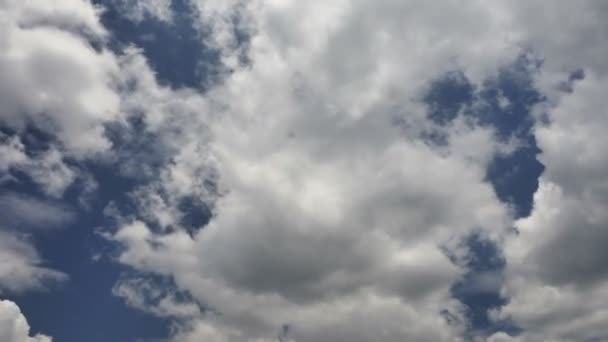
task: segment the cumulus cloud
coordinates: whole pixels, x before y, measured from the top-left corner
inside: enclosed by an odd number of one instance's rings
[[[117,71],[116,61],[112,54],[106,51],[95,51],[89,40],[103,40],[106,33],[98,19],[98,11],[86,0],[64,0],[51,4],[42,0],[20,1],[11,1],[0,2],[1,33],[0,38],[0,70],[2,77],[0,84],[0,98],[4,108],[0,117],[1,123],[19,130],[27,124],[33,124],[43,130],[56,134],[56,138],[68,148],[72,155],[78,156],[106,149],[111,145],[104,135],[103,123],[116,118],[119,113],[119,98],[112,87],[113,76]]]
[[[595,75],[588,73],[585,79],[578,82],[572,94],[564,96],[556,107],[550,110],[550,124],[537,127],[537,138],[543,151],[542,160],[547,168],[541,180],[541,185],[535,196],[535,207],[530,217],[521,220],[516,224],[520,234],[506,245],[506,250],[510,266],[510,280],[505,290],[511,297],[511,303],[502,311],[502,315],[514,317],[522,326],[543,336],[553,336],[565,341],[571,341],[607,337],[608,333],[604,324],[598,323],[606,320],[608,300],[608,269],[606,265],[605,245],[608,241],[608,216],[605,209],[608,202],[605,174],[608,170],[608,160],[602,150],[606,143],[603,133],[608,127],[602,103],[603,91],[608,84],[604,79],[598,80]]]
[[[48,336],[40,334],[34,336],[30,336],[30,327],[25,317],[21,312],[19,307],[13,302],[8,300],[0,300],[0,339],[4,342],[52,342],[52,338]]]
[[[482,341],[575,341],[607,338],[608,272],[605,261],[608,194],[605,132],[608,127],[602,97],[608,85],[605,42],[607,5],[597,0],[548,6],[544,1],[340,1],[239,1],[191,0],[202,39],[221,56],[221,79],[203,92],[161,86],[139,49],[129,48],[119,55],[102,48],[108,34],[99,22],[100,9],[83,0],[41,1],[0,0],[0,100],[4,105],[0,122],[18,133],[0,136],[0,173],[9,178],[14,170],[24,172],[50,196],[59,197],[80,175],[65,158],[79,159],[95,156],[146,182],[130,194],[137,210],[118,218],[116,230],[104,235],[123,247],[117,259],[141,272],[173,278],[176,293],[158,288],[145,277],[120,281],[112,291],[132,306],[179,322],[173,338],[178,341],[461,341],[468,324],[465,306],[452,297],[450,287],[466,273],[466,238],[475,233],[494,241],[505,251],[506,275],[478,274],[480,291],[495,289],[504,278],[502,293],[509,304],[490,313],[497,319],[512,319],[524,332],[515,338],[500,331]],[[499,201],[486,178],[487,167],[495,155],[512,153],[515,142],[498,139],[494,128],[462,114],[442,126],[430,119],[424,98],[434,81],[448,74],[459,74],[477,88],[524,52],[544,60],[534,82],[546,101],[537,107],[535,135],[545,167],[531,215],[514,223],[509,205]],[[32,246],[23,239],[2,231],[0,249],[0,289],[7,291],[37,287],[66,276],[45,268]],[[170,1],[114,1],[135,22],[149,16],[168,22],[172,19]],[[58,221],[69,220],[46,203],[9,195],[2,203],[9,208],[39,208],[26,224],[52,218]],[[19,134],[31,126],[53,135],[54,145],[37,154],[30,151]],[[106,133],[110,122],[117,131],[112,144]],[[18,335],[30,342],[24,318]],[[121,113],[131,114],[142,127],[135,128]],[[428,138],[438,131],[443,136],[441,143]],[[197,219],[187,219],[194,207],[200,215]],[[513,105],[499,96],[499,107]],[[188,293],[186,302],[176,295]]]
[[[512,147],[499,144],[492,129],[461,117],[442,129],[447,138],[445,146],[424,144],[420,138],[434,127],[420,101],[434,80],[450,71],[460,71],[475,87],[526,50],[545,60],[535,83],[549,101],[538,108],[551,114],[547,125],[540,114],[536,135],[547,170],[536,195],[534,213],[516,223],[519,233],[504,244],[508,268],[503,294],[511,302],[493,317],[513,319],[526,333],[516,338],[500,332],[488,338],[493,341],[546,338],[576,340],[606,336],[601,324],[606,290],[602,248],[605,227],[604,160],[600,149],[605,125],[600,107],[604,78],[602,2],[596,1],[548,7],[540,1],[487,3],[446,1],[432,4],[388,1],[372,2],[240,2],[194,1],[207,44],[220,52],[226,78],[203,96],[159,87],[144,60],[136,53],[123,61],[122,68],[138,85],[122,99],[143,114],[149,128],[167,142],[165,165],[155,182],[132,193],[139,210],[139,219],[124,220],[112,238],[126,247],[119,260],[142,271],[172,276],[180,289],[190,292],[198,303],[211,309],[184,324],[175,338],[219,340],[273,339],[284,331],[291,338],[310,340],[448,340],[458,338],[466,327],[462,306],[450,297],[449,288],[463,273],[457,258],[466,254],[459,240],[478,230],[501,242],[510,224],[510,210],[498,201],[484,178],[487,165],[495,153],[509,153]],[[199,198],[213,209],[209,224],[197,233],[184,231],[179,204],[185,197]],[[586,76],[566,95],[558,84],[580,67]],[[117,286],[115,290],[137,307],[136,286]],[[548,36],[566,21],[572,30]],[[444,255],[446,251],[457,257],[455,264]],[[543,13],[542,17],[530,20],[531,13]],[[560,250],[575,251],[566,257]]]
[[[118,64],[117,56],[103,47],[108,33],[99,20],[101,9],[84,0],[62,0],[51,3],[39,0],[16,1],[8,0],[0,2],[0,47],[0,100],[4,104],[0,117],[0,173],[4,181],[17,181],[16,172],[26,175],[49,196],[61,198],[68,187],[82,177],[74,166],[68,163],[67,159],[77,160],[94,156],[109,149],[111,145],[105,133],[105,125],[120,118],[120,98],[117,87]]]
[[[547,59],[536,82],[550,100],[538,108],[538,121],[535,134],[542,153],[540,157],[546,169],[540,180],[540,186],[534,197],[534,209],[530,216],[515,223],[519,233],[507,241],[505,252],[507,259],[507,280],[502,292],[511,300],[504,308],[493,313],[496,317],[513,319],[525,330],[519,341],[534,341],[547,339],[558,341],[604,340],[608,338],[608,330],[604,322],[608,319],[608,271],[605,246],[608,241],[608,191],[605,175],[608,171],[608,159],[604,149],[607,143],[605,134],[608,124],[603,96],[608,85],[606,58],[599,57],[608,51],[602,37],[608,32],[605,20],[608,13],[605,1],[587,1],[576,4],[562,4],[548,8],[538,1],[532,1],[521,5],[521,27],[528,30],[531,44]],[[540,20],[524,20],[533,13],[542,13]],[[542,6],[546,11],[531,11]],[[560,85],[566,82],[571,83],[565,88]]]
[[[518,337],[514,337],[509,335],[509,334],[503,332],[499,332],[490,336],[486,341],[487,342],[518,342],[523,341]]]
[[[466,256],[462,240],[475,231],[497,240],[510,225],[509,209],[497,199],[491,186],[485,180],[485,169],[492,156],[504,150],[490,127],[481,127],[473,120],[459,118],[447,129],[447,146],[426,145],[420,138],[432,125],[421,101],[432,80],[451,70],[461,70],[474,82],[479,82],[519,55],[518,49],[499,39],[504,31],[501,9],[476,4],[464,7],[458,2],[445,2],[454,16],[447,21],[438,20],[439,6],[409,2],[282,2],[221,4],[200,1],[201,18],[211,18],[201,24],[219,38],[212,43],[224,53],[224,63],[232,70],[223,81],[200,98],[198,116],[170,118],[182,123],[176,152],[155,183],[133,193],[141,208],[138,219],[126,218],[111,238],[124,245],[119,260],[141,271],[170,276],[202,306],[210,309],[185,321],[175,340],[273,341],[282,333],[285,339],[313,341],[391,341],[398,340],[458,341],[466,326],[463,306],[450,295],[450,287],[465,271],[445,255]],[[211,222],[194,234],[181,228],[176,198],[191,195],[202,197],[212,208]],[[142,92],[135,88],[132,95],[146,100],[137,102],[152,123],[165,121],[166,116],[152,105],[164,91],[149,80],[143,64],[139,63]],[[247,65],[231,64],[243,51],[233,49],[237,29],[248,29]],[[226,19],[238,14],[245,26],[229,26]],[[216,189],[207,189],[211,178]]]

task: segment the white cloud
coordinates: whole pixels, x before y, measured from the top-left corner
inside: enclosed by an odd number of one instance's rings
[[[2,138],[2,142],[0,144],[0,172],[5,173],[9,171],[14,165],[20,165],[26,163],[28,159],[27,155],[25,153],[25,149],[22,143],[18,137],[13,137],[7,138],[2,134],[0,138]]]
[[[26,291],[32,289],[45,290],[48,284],[61,282],[67,279],[66,275],[60,272],[49,269],[43,266],[43,262],[35,250],[24,238],[20,237],[15,234],[0,230],[0,259],[2,262],[0,265],[0,293],[10,292],[13,293]]]
[[[29,176],[33,182],[40,186],[45,193],[50,196],[60,198],[68,187],[74,182],[77,176],[76,171],[65,163],[62,153],[53,146],[43,152],[37,152],[32,155],[28,155],[26,146],[22,142],[19,136],[6,136],[0,132],[0,157],[3,159],[0,163],[0,174],[9,174],[13,171],[17,170],[22,172]]]
[[[3,129],[0,138],[0,175],[4,181],[19,182],[14,173],[25,174],[49,196],[61,198],[66,189],[79,177],[77,169],[67,164],[67,158],[78,159],[92,156],[109,148],[111,144],[104,135],[104,124],[120,116],[119,98],[114,82],[119,68],[115,55],[103,49],[97,49],[92,46],[103,46],[108,33],[99,21],[99,10],[87,0],[1,0],[0,5],[0,101],[3,105],[0,115],[0,124]],[[3,226],[0,231],[0,293],[16,293],[34,289],[45,290],[50,284],[66,281],[67,275],[48,268],[26,236],[17,233],[25,228],[59,226],[73,220],[73,213],[65,207],[50,201],[5,193],[2,197]],[[6,330],[4,325],[0,334],[0,341],[50,341],[45,336],[27,337],[28,326],[23,318],[15,317],[19,330]],[[38,139],[33,135],[29,135],[31,126],[35,127],[42,137],[48,135],[52,138],[42,146],[31,147],[29,138]]]
[[[490,336],[486,341],[487,342],[519,342],[524,341],[519,337],[514,337],[507,334],[503,332],[499,332]]]
[[[0,300],[0,340],[4,342],[52,342],[52,338],[46,335],[38,334],[34,336],[30,336],[30,327],[26,319],[21,312],[18,306],[14,302],[7,300]]]
[[[139,220],[125,221],[112,238],[127,247],[119,260],[142,271],[172,276],[180,289],[187,291],[210,312],[185,323],[176,340],[273,341],[286,323],[291,327],[287,337],[300,341],[457,341],[465,328],[462,305],[450,296],[449,288],[464,272],[443,254],[442,247],[462,256],[460,239],[477,230],[498,239],[510,224],[509,210],[498,201],[491,186],[484,179],[487,162],[505,148],[494,141],[492,130],[461,119],[448,129],[448,146],[433,148],[418,140],[422,132],[431,125],[419,100],[433,80],[449,70],[461,69],[472,79],[479,82],[516,57],[519,50],[501,39],[506,28],[501,10],[475,1],[468,7],[457,1],[445,1],[442,6],[401,1],[359,2],[270,2],[259,4],[200,2],[201,18],[211,19],[202,25],[211,28],[227,67],[236,69],[199,100],[198,115],[166,116],[166,111],[165,89],[156,87],[141,62],[132,64],[140,72],[132,73],[142,87],[131,94],[154,127],[163,133],[162,122],[180,123],[175,156],[163,171],[158,182],[135,193],[143,210]],[[192,237],[178,227],[175,200],[193,194],[213,204],[212,222]],[[251,40],[247,50],[250,65],[241,66],[233,61],[242,52],[234,49],[234,29],[226,19],[236,14],[243,16]],[[219,197],[204,190],[204,178],[216,175],[221,188]],[[440,313],[445,309],[454,315],[451,326]],[[446,19],[436,14],[447,11],[454,14]]]
[[[100,22],[99,16],[102,10],[87,0],[59,0],[50,2],[42,0],[6,0],[0,2],[0,96],[3,107],[0,117],[0,125],[8,127],[14,132],[10,135],[0,134],[0,172],[4,181],[16,181],[13,172],[18,171],[28,175],[47,195],[58,198],[62,197],[66,189],[78,179],[86,178],[78,169],[68,164],[65,160],[95,157],[112,147],[106,136],[104,124],[121,119],[119,87],[119,68],[117,55],[104,48],[108,33]],[[51,137],[50,145],[43,150],[30,148],[25,135],[31,125]]]
[[[497,200],[490,185],[484,181],[485,169],[494,154],[509,150],[495,141],[492,130],[460,118],[446,128],[447,146],[429,147],[418,139],[432,125],[419,101],[434,79],[449,71],[460,70],[477,85],[528,48],[545,59],[536,84],[549,97],[550,125],[539,124],[536,133],[546,168],[531,216],[516,223],[521,234],[506,241],[507,281],[503,291],[511,302],[494,316],[512,318],[527,331],[517,339],[498,333],[489,341],[549,339],[571,341],[605,337],[608,293],[604,248],[608,223],[604,208],[608,202],[605,178],[608,166],[603,150],[607,125],[602,96],[607,86],[605,1],[593,0],[548,6],[545,1],[390,1],[194,1],[202,31],[211,30],[206,42],[220,52],[226,77],[205,94],[159,86],[140,52],[133,49],[120,56],[93,49],[87,40],[103,41],[108,34],[98,21],[99,10],[84,0],[62,0],[57,2],[0,0],[0,99],[4,106],[0,122],[20,130],[29,121],[56,136],[61,145],[36,158],[29,158],[19,138],[9,138],[0,144],[0,171],[24,170],[51,195],[60,196],[76,177],[63,156],[87,157],[110,149],[103,124],[121,119],[121,112],[143,113],[147,131],[153,133],[163,167],[157,180],[133,193],[141,220],[125,220],[112,238],[127,247],[119,260],[140,270],[172,276],[180,290],[189,291],[200,304],[214,309],[204,315],[168,300],[147,309],[160,315],[187,317],[174,338],[180,341],[274,341],[287,323],[287,338],[309,341],[457,341],[466,324],[449,325],[439,311],[447,308],[456,320],[463,320],[462,305],[450,297],[449,288],[464,271],[444,256],[440,247],[462,256],[458,239],[478,230],[500,241],[511,219],[507,208]],[[0,288],[7,290],[42,286],[44,278],[61,279],[63,275],[43,268],[31,245],[3,232],[0,253],[9,263],[0,265]],[[189,196],[204,200],[214,208],[210,224],[192,237],[180,228],[180,201]],[[122,1],[135,21],[147,15],[170,21],[169,2]],[[119,283],[114,291],[135,307],[144,307],[145,284]],[[104,158],[120,162],[125,172],[138,174],[141,160],[118,147]],[[579,67],[587,74],[570,95],[559,90],[558,83]],[[210,188],[207,178],[212,178],[220,190]],[[239,29],[249,43],[241,46]]]
[[[1,4],[3,10],[22,26],[31,28],[39,26],[44,27],[54,27],[76,33],[83,33],[92,37],[102,38],[108,34],[99,20],[100,9],[92,5],[89,0],[55,0],[52,4],[47,1],[39,0],[3,0]]]
[[[31,158],[27,164],[25,164],[22,170],[30,176],[34,182],[38,184],[47,194],[56,197],[61,197],[65,191],[74,181],[76,177],[76,172],[63,161],[61,153],[55,149],[50,149],[43,154],[35,158]]]
[[[519,38],[523,44],[530,47],[544,58],[547,68],[570,71],[574,69],[592,67],[603,75],[608,71],[608,63],[604,57],[606,46],[604,38],[608,31],[608,23],[604,20],[608,9],[606,2],[601,0],[587,0],[579,2],[563,2],[551,7],[543,0],[533,0],[529,1],[505,1],[513,20],[511,28],[515,31],[514,36]]]
[[[99,23],[96,9],[86,0],[62,0],[52,4],[42,0],[0,1],[0,44],[1,48],[0,57],[0,99],[3,104],[0,122],[18,129],[30,121],[43,130],[54,134],[67,148],[69,153],[79,157],[89,153],[101,151],[108,148],[110,144],[104,136],[104,123],[117,117],[119,113],[119,99],[112,85],[114,76],[118,70],[114,56],[107,51],[97,52],[86,39],[103,40],[106,33]]]
[[[603,108],[604,91],[608,85],[608,80],[599,80],[589,72],[586,78],[577,83],[572,95],[565,95],[561,101],[550,113],[551,123],[537,128],[537,138],[543,153],[541,159],[547,168],[541,179],[541,185],[535,196],[535,207],[531,216],[516,223],[520,234],[506,245],[510,276],[505,292],[511,297],[511,301],[502,312],[503,316],[512,316],[519,324],[535,333],[566,341],[572,341],[608,337],[608,331],[603,323],[608,317],[608,268],[606,264],[605,246],[608,241],[608,215],[605,209],[608,204],[608,185],[604,176],[608,171],[608,159],[603,151],[607,143],[604,132],[608,129],[608,123]]]

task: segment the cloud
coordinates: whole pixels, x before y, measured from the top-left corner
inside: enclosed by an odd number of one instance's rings
[[[49,284],[64,282],[67,278],[66,274],[44,267],[43,262],[33,247],[23,238],[15,234],[0,230],[0,257],[2,261],[0,268],[0,293],[17,293],[33,289],[36,290],[45,290]]]
[[[608,62],[602,57],[605,52],[606,46],[603,36],[608,32],[608,24],[604,21],[608,5],[600,0],[590,0],[579,3],[564,3],[557,6],[548,6],[543,0],[534,0],[532,1],[506,1],[507,7],[511,15],[513,23],[513,38],[517,39],[541,55],[545,61],[545,67],[555,70],[564,70],[592,67],[604,75],[608,70]]]
[[[498,332],[489,337],[486,341],[487,342],[518,342],[522,341],[520,338],[511,336],[503,332]]]
[[[68,187],[79,177],[79,171],[74,168],[75,161],[96,156],[110,148],[111,144],[105,133],[105,125],[121,118],[120,99],[117,78],[119,68],[116,55],[104,48],[108,33],[98,19],[101,9],[84,0],[59,0],[50,5],[47,1],[37,0],[20,1],[7,0],[0,2],[0,44],[2,48],[0,54],[0,100],[4,105],[0,117],[0,125],[3,130],[0,134],[0,172],[5,180],[15,180],[14,172],[20,172],[26,175],[48,195],[60,198]],[[67,159],[72,159],[72,164],[68,164]]]
[[[64,161],[62,153],[56,148],[51,146],[47,150],[39,152],[33,152],[27,148],[18,135],[11,136],[0,133],[0,157],[3,159],[0,163],[0,174],[10,175],[13,171],[19,171],[25,174],[48,195],[53,197],[60,198],[68,187],[74,182],[77,176],[77,172]]]
[[[34,229],[39,229],[44,230],[58,228],[73,221],[75,215],[71,208],[64,205],[52,202],[40,200],[29,196],[9,192],[0,194],[0,210],[4,213],[4,219],[3,224],[19,230]]]
[[[26,319],[21,312],[18,306],[14,302],[7,300],[0,300],[0,339],[4,342],[52,342],[52,338],[46,335],[38,334],[34,336],[30,336],[30,327]]]
[[[156,19],[160,21],[170,23],[173,19],[173,12],[171,8],[171,0],[112,0],[109,2],[120,10],[120,13],[129,19],[137,23],[142,21],[148,17]]]
[[[608,47],[602,39],[608,29],[605,20],[608,13],[606,3],[599,1],[588,1],[577,4],[562,4],[548,8],[537,0],[520,4],[520,27],[528,31],[530,43],[547,59],[535,82],[549,100],[537,108],[538,116],[535,133],[539,147],[542,151],[540,158],[546,169],[540,180],[540,186],[534,197],[534,208],[530,216],[515,223],[519,233],[508,240],[504,248],[507,261],[507,276],[503,291],[509,302],[504,308],[493,313],[498,318],[511,318],[525,331],[519,340],[532,341],[543,339],[562,341],[604,340],[608,338],[608,330],[604,323],[608,318],[608,273],[605,246],[608,242],[608,216],[605,209],[608,205],[608,189],[605,175],[608,171],[608,159],[604,149],[607,143],[605,132],[608,127],[603,94],[608,85],[607,64],[600,56],[608,52]],[[543,13],[535,20],[525,20],[533,13]],[[548,9],[541,12],[532,11],[541,7]]]
[[[57,0],[52,5],[45,1],[37,0],[3,0],[2,7],[7,14],[11,13],[15,20],[26,27],[44,26],[49,27],[57,27],[63,30],[90,35],[92,37],[102,37],[108,34],[100,22],[98,16],[101,8],[93,6],[88,0]]]
[[[119,115],[119,98],[113,88],[113,78],[118,70],[114,55],[106,51],[95,51],[88,39],[102,41],[106,34],[98,19],[98,11],[86,0],[62,0],[51,5],[42,0],[0,2],[1,29],[0,42],[0,70],[2,77],[0,84],[0,99],[4,105],[0,120],[2,124],[17,129],[32,123],[44,131],[54,133],[57,139],[66,146],[72,155],[79,156],[108,149],[111,143],[104,137],[103,124]]]
[[[143,278],[120,282],[113,288],[129,305],[176,319],[175,341],[248,341],[302,340],[309,341],[456,341],[468,327],[466,308],[451,296],[450,287],[465,274],[466,245],[461,242],[477,233],[503,247],[507,265],[502,292],[509,304],[490,313],[497,319],[511,319],[525,331],[517,338],[498,332],[488,341],[537,340],[575,341],[607,338],[608,276],[605,260],[608,193],[605,177],[607,169],[603,92],[608,85],[605,42],[607,6],[600,0],[547,6],[543,1],[394,1],[191,1],[205,45],[219,53],[221,77],[204,92],[160,86],[140,50],[130,48],[118,55],[103,48],[108,34],[99,21],[100,10],[86,1],[0,1],[0,100],[4,105],[0,123],[18,132],[13,137],[3,134],[0,146],[0,172],[8,177],[16,170],[24,172],[50,196],[60,197],[79,175],[77,168],[65,160],[90,158],[120,166],[120,173],[138,177],[144,184],[130,194],[137,210],[120,217],[115,231],[104,235],[123,247],[117,260],[141,272],[170,277],[193,302],[180,302]],[[475,89],[525,52],[543,61],[534,84],[547,100],[536,107],[536,136],[545,168],[530,216],[514,222],[519,234],[509,234],[513,219],[509,205],[499,201],[485,176],[494,155],[511,153],[514,142],[501,142],[494,128],[459,114],[445,126],[431,121],[424,99],[435,80],[459,72]],[[32,246],[23,239],[2,231],[0,281],[2,291],[44,287],[45,281],[65,279],[65,275],[45,268]],[[135,22],[147,16],[170,22],[170,2],[116,1]],[[14,209],[36,206],[38,215],[21,219],[30,222],[69,220],[46,203],[10,196],[2,204]],[[53,135],[53,146],[33,155],[19,135],[30,125]],[[478,275],[476,292],[495,288],[502,275]],[[209,214],[186,227],[183,203]],[[428,141],[429,132],[439,132],[446,138],[442,144]],[[108,123],[117,129],[119,137],[107,137]]]
[[[431,82],[451,70],[461,70],[474,82],[479,82],[515,59],[520,50],[500,40],[504,30],[500,8],[448,1],[445,8],[411,2],[268,2],[261,7],[256,4],[200,2],[201,18],[213,18],[200,25],[212,29],[213,46],[220,49],[230,73],[195,102],[200,104],[193,116],[185,106],[167,113],[157,108],[176,108],[162,87],[156,85],[143,61],[131,60],[132,78],[140,80],[131,93],[152,130],[173,137],[174,155],[152,183],[132,193],[140,214],[128,213],[111,238],[125,248],[118,260],[143,272],[169,276],[208,311],[183,321],[175,340],[273,341],[286,325],[290,327],[287,339],[314,341],[442,341],[457,340],[466,328],[465,308],[451,296],[450,287],[465,271],[446,256],[446,249],[457,259],[466,254],[460,242],[474,231],[498,240],[511,224],[510,212],[485,180],[485,170],[493,155],[504,150],[491,127],[481,127],[473,120],[460,117],[446,129],[448,143],[444,146],[425,144],[420,137],[435,124],[428,117],[422,99]],[[189,196],[201,198],[213,209],[209,223],[193,234],[179,222],[179,199]],[[244,50],[234,49],[234,28],[225,23],[236,12],[245,23],[238,29],[248,29],[247,66],[234,62]],[[164,121],[180,127],[178,136],[163,128]],[[434,15],[440,10],[454,13],[447,21]]]
[[[200,315],[200,308],[194,303],[185,299],[180,299],[180,294],[171,289],[171,285],[164,282],[155,283],[149,279],[133,277],[131,278],[124,278],[117,282],[111,292],[116,296],[121,297],[129,306],[160,317],[190,317]]]
[[[608,160],[602,150],[606,143],[603,132],[608,128],[608,122],[605,118],[602,102],[602,91],[608,84],[607,80],[599,80],[589,72],[585,79],[578,82],[572,94],[564,97],[557,106],[550,111],[551,124],[537,127],[537,138],[543,151],[542,160],[546,167],[539,189],[535,195],[534,210],[530,217],[521,220],[516,224],[520,234],[506,245],[506,251],[511,276],[505,290],[512,302],[504,308],[501,315],[513,317],[524,327],[536,333],[566,341],[608,337],[608,330],[599,322],[606,319],[608,300],[608,271],[604,246],[608,241],[608,218],[605,209],[608,204],[608,194],[604,175],[608,170]]]
[[[29,157],[25,154],[24,147],[19,138],[20,137],[6,137],[3,133],[0,137],[2,138],[2,142],[0,145],[0,172],[5,173],[9,171],[14,165],[20,165],[26,163]]]

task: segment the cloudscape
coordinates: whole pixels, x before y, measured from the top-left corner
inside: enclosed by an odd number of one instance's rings
[[[521,0],[0,0],[0,342],[541,342],[608,342],[608,111],[608,2],[601,0],[561,1]]]

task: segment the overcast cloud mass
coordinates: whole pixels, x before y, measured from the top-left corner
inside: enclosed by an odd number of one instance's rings
[[[601,0],[563,1],[259,0],[0,0],[0,331],[0,342],[164,341],[265,342],[608,341],[608,143],[605,95],[608,90],[608,2]]]

